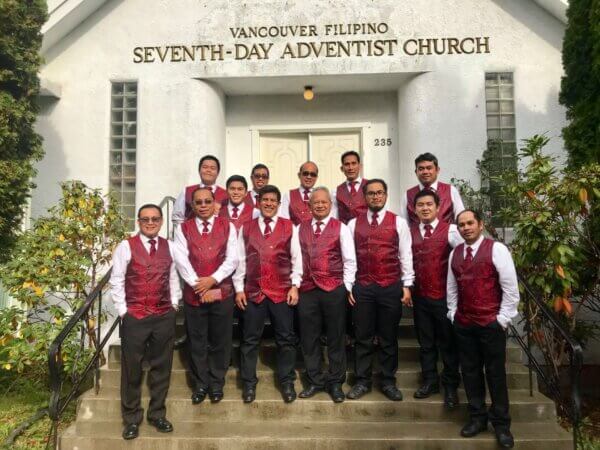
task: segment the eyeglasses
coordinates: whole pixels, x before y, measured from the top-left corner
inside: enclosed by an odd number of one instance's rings
[[[256,179],[269,179],[269,175],[263,174],[253,174],[252,177]]]
[[[196,205],[200,205],[198,206],[205,205],[211,205],[213,202],[212,198],[207,200],[195,200],[194,203]]]
[[[159,223],[162,221],[162,217],[140,217],[142,218],[138,218],[138,220],[139,222],[144,224],[153,223]]]
[[[318,175],[318,173],[317,172],[304,171],[300,173],[302,174],[301,175],[305,177],[317,177]]]
[[[377,197],[386,195],[386,191],[380,190],[378,191],[367,191],[365,196],[374,197],[378,196]]]

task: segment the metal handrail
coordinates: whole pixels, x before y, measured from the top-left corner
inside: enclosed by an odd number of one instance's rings
[[[560,389],[552,383],[549,377],[535,357],[532,350],[532,324],[530,314],[530,301],[532,301],[548,323],[556,330],[565,342],[570,353],[569,364],[569,369],[571,392],[571,409],[565,411],[570,414],[573,430],[573,448],[577,449],[579,438],[579,427],[581,419],[581,374],[583,363],[583,350],[581,345],[560,322],[545,302],[540,299],[520,275],[519,282],[525,294],[524,298],[525,310],[524,318],[525,322],[526,341],[521,337],[518,331],[514,326],[510,325],[511,334],[524,351],[528,358],[529,380],[530,395],[533,395],[533,370],[552,392],[556,404],[560,403]]]

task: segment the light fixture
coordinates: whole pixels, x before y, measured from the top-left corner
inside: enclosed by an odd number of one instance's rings
[[[306,101],[310,101],[313,100],[314,96],[314,92],[312,86],[304,86],[304,90],[303,97]]]

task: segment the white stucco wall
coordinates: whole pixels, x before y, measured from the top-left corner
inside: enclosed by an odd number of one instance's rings
[[[292,125],[301,122],[341,122],[355,118],[386,128],[395,143],[383,159],[371,140],[364,143],[365,174],[390,179],[394,190],[401,190],[413,183],[412,159],[425,150],[439,155],[444,180],[454,176],[477,180],[475,163],[486,143],[484,87],[485,71],[514,71],[518,138],[545,131],[556,137],[564,123],[564,113],[557,100],[562,69],[560,51],[564,25],[531,0],[416,0],[402,3],[395,0],[347,1],[292,0],[288,2],[253,0],[243,2],[182,0],[178,1],[111,0],[107,2],[45,53],[46,63],[41,74],[43,79],[60,86],[60,100],[44,99],[38,129],[45,139],[46,158],[39,164],[38,188],[32,199],[32,214],[37,216],[58,197],[58,181],[77,178],[95,187],[108,187],[110,80],[137,80],[139,85],[138,112],[138,133],[137,204],[176,194],[182,186],[197,179],[196,164],[202,153],[214,153],[223,159],[222,183],[232,172],[248,173],[253,161],[236,147],[241,140],[235,127],[271,120]],[[254,43],[273,42],[273,55],[281,51],[286,41],[348,39],[323,35],[324,24],[386,22],[390,31],[384,36],[357,36],[366,39],[397,39],[401,41],[411,38],[485,36],[490,38],[490,53],[477,55],[407,56],[320,58],[284,60],[277,57],[259,61],[219,61],[134,64],[133,49],[138,46]],[[348,93],[345,83],[329,85],[327,93],[319,92],[319,75],[361,75],[378,74],[408,74],[384,93]],[[319,37],[233,40],[229,27],[265,25],[312,25],[318,26]],[[284,90],[297,97],[244,96],[227,98],[228,89],[247,86],[232,77],[254,80],[255,89],[269,87],[269,76],[296,77]],[[303,84],[313,85],[321,103],[302,104],[300,97]],[[361,91],[381,90],[375,75],[372,83],[362,83]],[[551,144],[551,150],[560,154],[560,138]]]

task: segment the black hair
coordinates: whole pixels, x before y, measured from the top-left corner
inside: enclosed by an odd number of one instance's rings
[[[220,172],[221,166],[220,167],[220,162],[218,158],[212,155],[204,155],[200,160],[198,166],[198,170],[199,172],[204,161],[210,160],[214,161],[216,163],[218,172]]]
[[[228,188],[231,183],[234,182],[241,182],[246,190],[248,190],[248,184],[244,176],[238,175],[232,175],[227,179],[226,184],[226,188]]]
[[[260,201],[265,194],[270,193],[275,193],[277,197],[277,201],[280,202],[281,200],[281,193],[280,191],[276,186],[272,185],[266,185],[260,189],[258,195],[258,200]]]
[[[137,213],[137,217],[140,218],[140,214],[143,209],[145,209],[152,208],[158,210],[159,213],[161,218],[163,217],[162,208],[155,204],[149,203],[143,205],[139,208]]]
[[[462,214],[467,212],[471,212],[478,223],[480,223],[482,222],[482,218],[481,214],[477,211],[472,209],[466,209],[462,211],[456,216],[456,222],[458,223],[459,218]]]
[[[416,194],[416,195],[413,202],[413,207],[415,207],[417,202],[419,199],[424,197],[429,196],[433,197],[435,203],[438,208],[440,204],[440,199],[438,194],[432,190],[428,189],[424,189],[420,191]]]
[[[364,195],[366,196],[368,186],[375,183],[380,183],[384,186],[384,190],[387,194],[388,188],[387,184],[383,179],[375,178],[367,181],[364,185],[362,189]]]
[[[267,174],[270,178],[270,173],[269,169],[265,164],[259,163],[252,168],[251,175],[254,175],[254,172],[259,169],[263,169],[267,171]]]
[[[342,165],[344,163],[344,159],[348,156],[355,156],[360,164],[360,160],[361,161],[359,153],[353,150],[352,150],[344,152],[341,156],[341,161]]]
[[[191,198],[193,204],[194,195],[195,197],[196,192],[204,190],[204,191],[208,191],[213,199],[214,201],[215,197],[213,191],[208,187],[204,187],[198,186],[200,187],[196,187],[193,191],[190,198]]]
[[[438,160],[436,156],[431,153],[427,152],[427,153],[420,154],[415,160],[415,168],[419,163],[424,162],[433,162],[436,168],[437,166],[438,168]]]

